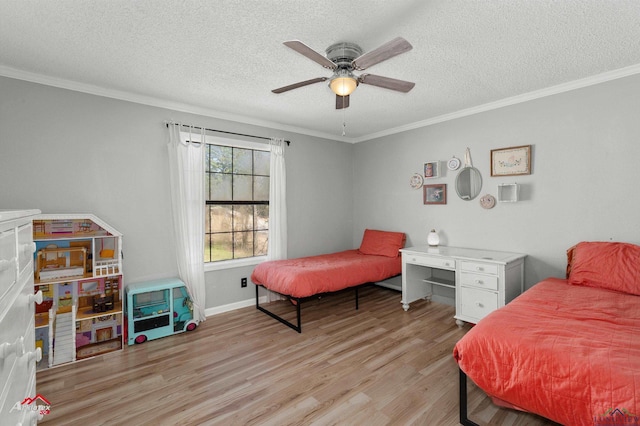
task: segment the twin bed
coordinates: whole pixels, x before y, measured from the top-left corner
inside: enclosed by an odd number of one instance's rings
[[[372,230],[366,229],[359,249],[295,259],[269,261],[259,264],[252,273],[251,279],[256,285],[256,308],[301,333],[301,304],[305,299],[322,294],[354,288],[356,297],[356,310],[358,306],[358,287],[385,279],[401,274],[401,259],[399,250],[404,247],[405,233]],[[259,302],[259,286],[261,286],[288,299],[296,306],[297,319],[295,324],[261,306]]]
[[[622,243],[585,243],[568,250],[568,279],[549,278],[540,282],[507,305],[484,318],[455,345],[454,356],[460,369],[460,422],[466,425],[475,425],[467,416],[466,386],[467,376],[498,405],[534,413],[564,425],[640,425],[640,247]]]

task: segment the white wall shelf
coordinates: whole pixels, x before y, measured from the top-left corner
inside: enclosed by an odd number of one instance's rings
[[[512,183],[508,184],[498,184],[498,201],[503,203],[508,202],[518,202],[519,198],[519,185],[516,183]]]

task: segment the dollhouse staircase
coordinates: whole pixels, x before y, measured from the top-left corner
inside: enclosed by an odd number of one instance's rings
[[[70,312],[52,314],[54,313],[50,311],[50,330],[56,329],[52,340],[50,337],[50,354],[52,353],[53,357],[50,356],[50,366],[57,365],[74,361],[76,352],[75,347],[75,317],[76,307],[74,304]]]

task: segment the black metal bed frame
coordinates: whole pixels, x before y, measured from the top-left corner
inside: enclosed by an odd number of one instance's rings
[[[301,305],[303,301],[329,294],[334,294],[354,289],[355,291],[355,309],[359,310],[359,288],[374,284],[371,282],[366,283],[329,293],[321,293],[311,296],[303,298],[294,297],[279,293],[272,290],[269,290],[287,299],[291,300],[296,307],[297,319],[297,325],[268,310],[259,304],[259,289],[260,285],[255,285],[256,289],[256,308],[262,312],[277,320],[301,334],[302,330],[301,317]]]
[[[459,367],[459,407],[460,423],[465,426],[479,426],[478,424],[468,419],[467,396],[467,375]]]

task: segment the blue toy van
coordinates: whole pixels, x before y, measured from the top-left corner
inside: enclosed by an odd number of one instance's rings
[[[127,343],[131,345],[195,329],[199,321],[193,318],[193,306],[188,292],[184,282],[176,278],[171,278],[131,284],[126,286],[126,308],[125,312],[127,325]]]

